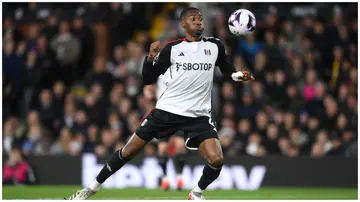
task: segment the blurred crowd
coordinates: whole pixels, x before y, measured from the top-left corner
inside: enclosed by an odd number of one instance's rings
[[[152,5],[129,3],[104,3],[76,4],[72,15],[57,14],[49,4],[29,3],[23,6],[21,17],[18,10],[12,10],[10,6],[3,6],[9,10],[3,18],[3,150],[8,154],[15,145],[25,155],[78,155],[85,152],[108,155],[121,147],[138,126],[143,116],[155,106],[155,86],[144,89],[141,81],[142,64],[150,43],[155,40],[170,40],[182,35],[177,16],[181,7],[167,9],[164,28],[157,38],[150,37],[150,22],[155,14],[141,12]],[[284,16],[279,7],[260,4],[208,3],[211,25],[205,25],[212,35],[219,38],[225,43],[230,58],[238,70],[247,69],[254,73],[256,81],[244,83],[234,83],[216,70],[213,94],[213,115],[218,127],[219,137],[226,155],[234,156],[247,155],[256,156],[279,155],[292,157],[303,156],[319,157],[328,156],[357,156],[357,114],[358,110],[357,87],[357,55],[357,37],[358,33],[357,15],[349,15],[349,6],[339,6],[328,4],[330,15],[317,16],[310,12],[300,16]],[[239,39],[229,33],[226,20],[234,8],[247,8],[253,11],[257,19],[257,28],[254,34],[244,39]],[[90,24],[98,22],[110,24],[110,55],[103,57],[95,55],[95,35]],[[155,144],[150,144],[144,151],[150,154],[155,152]],[[155,4],[152,9],[159,12],[167,4]],[[27,34],[22,32],[19,25],[29,23]],[[37,22],[23,22],[25,17]],[[48,9],[48,15],[44,14],[44,10]],[[140,21],[146,18],[146,23]]]

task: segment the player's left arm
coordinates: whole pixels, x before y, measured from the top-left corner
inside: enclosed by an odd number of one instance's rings
[[[224,44],[218,39],[216,39],[215,42],[217,44],[218,48],[218,57],[216,62],[216,66],[218,66],[223,74],[224,76],[231,77],[233,80],[238,82],[243,81],[254,80],[254,78],[250,72],[246,71],[236,71],[235,67],[232,63],[228,61],[228,59],[225,48]]]

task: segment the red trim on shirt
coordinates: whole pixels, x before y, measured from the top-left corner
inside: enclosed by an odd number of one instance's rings
[[[153,108],[142,118],[141,123],[148,117],[155,108]]]

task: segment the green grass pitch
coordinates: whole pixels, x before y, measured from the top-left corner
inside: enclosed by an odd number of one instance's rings
[[[204,192],[204,195],[207,200],[251,200],[255,199],[259,200],[296,199],[314,199],[312,200],[321,199],[357,199],[357,189],[346,188],[287,188],[262,188],[256,191],[224,190],[209,190]],[[179,191],[171,190],[166,192],[158,189],[154,190],[151,190],[139,188],[113,189],[106,189],[102,188],[92,199],[103,200],[116,200],[120,199],[125,200],[187,200],[188,191]],[[45,200],[54,199],[63,199],[63,197],[68,197],[75,191],[82,187],[72,186],[21,186],[17,187],[7,186],[3,186],[2,193],[3,199],[47,199]]]

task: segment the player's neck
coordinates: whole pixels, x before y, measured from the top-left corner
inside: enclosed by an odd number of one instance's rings
[[[201,40],[202,38],[202,36],[196,37],[186,34],[185,35],[185,40],[188,42],[197,42]]]

